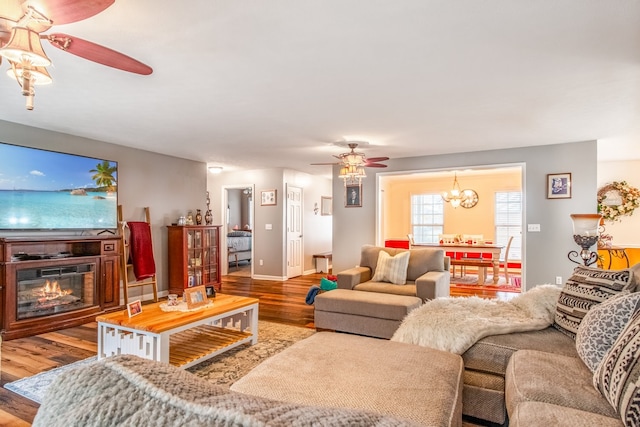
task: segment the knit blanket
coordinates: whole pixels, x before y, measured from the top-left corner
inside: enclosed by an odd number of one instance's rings
[[[553,323],[556,305],[561,289],[553,285],[540,285],[508,301],[503,301],[492,299],[483,299],[475,296],[462,298],[442,298],[430,301],[409,313],[405,318],[391,340],[433,348],[458,354],[462,354],[479,340],[487,336],[544,329]]]
[[[227,387],[218,386],[181,369],[165,364],[126,355],[112,357],[62,373],[48,389],[32,425],[36,427],[81,426],[85,427],[130,426],[289,426],[337,426],[342,425],[361,426],[414,426],[410,422],[384,415],[355,410],[299,405],[251,396],[231,391]]]

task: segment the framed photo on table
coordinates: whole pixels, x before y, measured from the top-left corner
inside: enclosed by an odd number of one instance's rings
[[[277,190],[273,189],[274,190],[265,190],[261,191],[261,206],[275,206],[277,203]]]
[[[345,207],[362,207],[362,187],[360,183],[355,184],[347,184],[345,187]]]
[[[189,309],[200,307],[208,304],[207,292],[205,286],[202,285],[184,289],[185,297],[187,305]]]
[[[556,174],[547,174],[547,199],[554,199],[571,198],[571,185],[572,187],[571,173],[560,173]]]
[[[127,309],[129,318],[130,317],[132,317],[141,313],[142,313],[142,307],[140,299],[132,302],[127,304]]]

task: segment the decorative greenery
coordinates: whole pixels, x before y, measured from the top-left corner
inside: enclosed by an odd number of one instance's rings
[[[621,216],[628,215],[632,215],[634,210],[640,206],[640,190],[634,187],[628,185],[626,181],[617,182],[615,180],[613,183],[606,186],[598,191],[598,212],[602,215],[605,220],[612,221],[621,221]],[[617,192],[622,202],[618,205],[608,204],[605,201],[608,193],[613,192]]]

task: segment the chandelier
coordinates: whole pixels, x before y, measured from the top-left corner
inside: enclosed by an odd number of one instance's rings
[[[451,204],[452,208],[456,208],[464,202],[472,198],[475,192],[469,189],[461,190],[457,178],[457,173],[454,172],[454,181],[452,190],[448,192],[446,191],[442,192],[441,196],[444,201]]]
[[[339,177],[344,179],[345,186],[348,183],[361,183],[362,178],[366,178],[366,174],[364,168],[364,163],[360,164],[354,163],[356,164],[349,164],[345,165],[340,168]]]

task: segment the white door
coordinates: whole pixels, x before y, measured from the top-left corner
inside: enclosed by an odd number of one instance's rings
[[[301,276],[303,272],[302,222],[302,188],[287,186],[287,256],[287,278]]]

